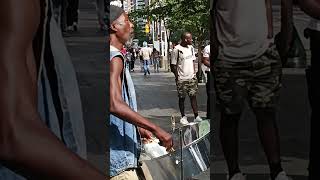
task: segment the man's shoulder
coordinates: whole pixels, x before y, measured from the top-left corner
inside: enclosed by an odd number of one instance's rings
[[[204,53],[210,53],[210,45],[207,45],[204,49]]]
[[[179,44],[175,46],[174,49],[174,50],[177,49],[175,50],[180,50],[182,46]]]

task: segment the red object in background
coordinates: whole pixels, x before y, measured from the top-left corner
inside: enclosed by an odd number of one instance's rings
[[[120,50],[123,55],[126,55],[127,53],[126,47],[125,49],[124,47]]]

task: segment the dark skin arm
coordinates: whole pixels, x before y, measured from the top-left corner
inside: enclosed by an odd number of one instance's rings
[[[293,10],[292,8],[293,4],[292,0],[281,0],[281,31],[283,38],[283,46],[284,52],[287,52],[289,50],[291,41],[292,41],[293,23]]]
[[[210,49],[210,58],[209,56],[210,61],[209,66],[212,72],[214,67],[213,66],[214,62],[217,58],[219,54],[219,44],[217,35],[216,24],[216,19],[215,14],[216,10],[215,7],[218,0],[213,0],[212,3],[212,7],[210,10],[210,16],[211,14],[210,21],[210,44],[211,42]]]
[[[312,17],[320,20],[320,0],[295,0],[295,2],[297,2],[302,10],[307,14]]]
[[[161,141],[162,145],[168,149],[172,148],[172,139],[171,135],[166,132],[159,127],[152,123],[150,121],[143,117],[141,115],[134,111],[123,101],[121,93],[121,77],[123,69],[123,63],[121,58],[117,57],[116,57],[111,60],[110,65],[110,113],[126,121],[139,127],[140,127],[139,130],[143,130],[143,129],[147,130],[151,132]]]
[[[268,29],[268,37],[270,40],[273,36],[273,21],[272,8],[272,4],[271,0],[265,0],[266,6],[267,10],[266,8],[267,13]]]
[[[170,63],[170,67],[175,77],[176,82],[178,78],[177,69],[177,65],[171,64]]]
[[[210,67],[210,61],[209,57],[203,57],[202,60],[202,62],[205,66]]]
[[[32,42],[39,25],[40,15],[40,8],[39,1],[33,0],[21,1],[15,0],[9,1],[0,1],[0,82],[1,86],[0,91],[0,163],[26,177],[34,179],[60,179],[65,180],[84,179],[106,179],[103,175],[85,161],[67,149],[65,145],[48,129],[40,118],[37,108],[37,92],[36,75],[33,51],[32,46]]]
[[[175,80],[177,83],[178,77],[177,65],[175,64],[170,64],[171,71],[172,71],[175,77]],[[178,50],[176,49],[175,49],[171,52],[175,55],[172,57],[177,59],[178,57],[177,52],[178,54]]]

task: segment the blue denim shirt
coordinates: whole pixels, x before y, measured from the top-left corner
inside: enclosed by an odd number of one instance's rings
[[[121,119],[111,114],[110,115],[110,125],[109,129],[110,145],[110,176],[112,177],[117,175],[129,168],[138,168],[138,159],[140,152],[140,136],[137,130],[136,126]],[[122,76],[122,97],[125,102],[135,111],[137,111],[137,107],[136,96],[134,87],[133,82],[128,69],[124,65]],[[119,56],[124,62],[124,58],[119,51],[110,51],[110,62],[114,57]]]

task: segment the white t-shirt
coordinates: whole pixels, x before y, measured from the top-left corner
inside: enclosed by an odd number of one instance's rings
[[[210,56],[210,45],[208,45],[204,48],[203,53],[203,57],[209,58]],[[203,64],[202,65],[202,70],[205,71],[210,71],[210,68]]]
[[[151,55],[152,51],[151,48],[147,47],[142,47],[140,51],[140,56],[144,57],[143,58],[143,60],[150,60],[151,59]]]
[[[216,8],[216,21],[217,35],[220,46],[219,49],[219,54],[218,58],[224,60],[235,62],[244,62],[249,61],[255,59],[263,54],[267,49],[269,47],[270,41],[267,37],[268,35],[268,28],[266,8],[265,0],[221,0],[217,1]]]
[[[171,64],[177,65],[178,79],[179,80],[183,81],[185,80],[189,80],[195,77],[194,62],[196,59],[194,50],[193,46],[189,45],[188,47],[184,47],[180,45],[177,45],[173,51],[172,55],[172,59]],[[178,59],[178,64],[177,62]]]
[[[308,27],[313,30],[320,31],[320,20],[314,19],[316,18],[311,18],[309,24],[309,26]]]

